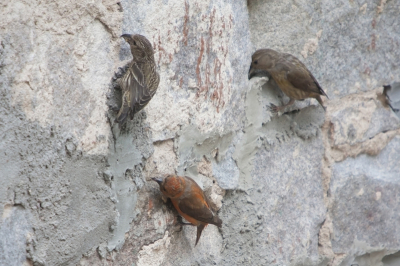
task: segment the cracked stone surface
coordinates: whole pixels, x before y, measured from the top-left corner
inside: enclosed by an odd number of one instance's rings
[[[172,0],[32,1],[0,2],[0,265],[172,265],[213,265],[396,266],[400,264],[399,205],[399,178],[400,122],[397,108],[400,71],[400,6],[394,1],[282,1]],[[269,77],[247,79],[251,55],[257,49],[266,47],[293,54],[306,64],[330,98],[324,98],[325,112],[314,99],[299,101],[280,114],[271,114],[267,106],[289,101]],[[161,80],[157,93],[147,106],[124,126],[119,127],[114,121],[121,96],[114,79],[122,74],[131,58],[128,45],[119,37],[122,33],[138,33],[147,36],[154,48],[156,61]],[[209,224],[204,230],[199,243],[195,248],[196,227],[177,225],[177,214],[170,201],[162,197],[157,184],[150,178],[167,174],[189,175],[204,189],[212,207],[224,221],[221,229]]]
[[[359,249],[363,248],[369,253],[381,251],[381,258],[385,255],[393,253],[398,250],[400,239],[400,233],[397,224],[400,205],[400,199],[398,194],[400,181],[399,177],[400,169],[399,159],[400,137],[396,136],[377,156],[361,155],[356,158],[349,158],[334,165],[330,191],[333,199],[331,214],[333,225],[332,247],[335,253],[347,253],[347,257],[341,264],[346,265],[353,263],[351,255],[359,257]],[[356,257],[355,261],[361,259]],[[381,246],[386,247],[382,250]]]

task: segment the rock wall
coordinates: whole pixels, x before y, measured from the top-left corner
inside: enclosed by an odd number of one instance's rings
[[[109,1],[21,1],[0,2],[0,215],[0,265],[334,265],[400,265],[400,233],[398,228],[400,199],[400,120],[388,104],[383,86],[400,82],[400,7],[396,1],[256,1],[190,0]],[[128,45],[119,37],[123,33],[139,33],[148,37],[156,51],[156,61],[161,78],[159,89],[150,104],[123,127],[114,124],[115,114],[110,107],[118,106],[120,94],[114,87],[115,76],[131,58]],[[246,80],[251,56],[256,49],[267,47],[295,55],[307,65],[329,96],[325,101],[326,112],[313,100],[298,101],[283,114],[272,115],[266,106],[288,101],[273,82],[266,77]],[[192,176],[205,191],[224,223],[221,229],[211,225],[204,230],[198,246],[194,247],[196,228],[176,226],[176,212],[170,203],[162,198],[153,177],[171,173]]]

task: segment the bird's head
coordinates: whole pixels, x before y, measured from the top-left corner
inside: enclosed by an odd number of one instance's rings
[[[157,182],[159,184],[160,190],[164,195],[170,198],[174,198],[178,197],[183,193],[184,189],[185,182],[184,179],[174,175],[169,175],[163,179],[163,178],[156,177],[158,178],[152,178],[152,180]]]
[[[271,49],[260,49],[255,52],[252,56],[252,60],[248,74],[248,78],[249,80],[254,77],[265,76],[269,76],[269,70],[273,68],[275,65],[277,58],[278,60],[279,53]]]
[[[132,56],[137,60],[142,60],[146,58],[153,58],[154,54],[154,51],[150,42],[147,38],[141,35],[137,34],[124,34],[120,36],[130,45]]]

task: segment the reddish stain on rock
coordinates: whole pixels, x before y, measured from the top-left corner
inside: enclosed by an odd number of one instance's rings
[[[189,5],[187,1],[185,1],[185,13],[184,18],[183,35],[183,43],[187,46],[188,41],[188,37],[189,27],[188,25],[189,21]]]

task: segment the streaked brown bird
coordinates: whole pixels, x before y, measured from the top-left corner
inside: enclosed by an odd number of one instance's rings
[[[197,234],[195,246],[197,245],[203,230],[209,223],[221,227],[222,225],[222,220],[212,212],[203,191],[193,179],[189,177],[183,177],[172,175],[168,175],[165,179],[159,178],[151,178],[159,184],[160,190],[166,197],[170,198],[174,206],[180,215],[191,223],[181,223],[184,225],[192,225],[197,226]]]
[[[129,114],[132,121],[134,114],[144,108],[152,98],[156,92],[159,84],[160,78],[156,70],[154,55],[154,51],[151,44],[146,37],[138,34],[123,34],[122,36],[130,46],[131,51],[133,58],[126,72],[118,81],[118,83],[122,91],[122,104],[117,116],[116,121],[121,124],[124,124]]]
[[[291,100],[286,104],[281,106],[276,106],[271,104],[270,109],[274,112],[278,112],[284,109],[284,108],[293,104],[295,100],[303,100],[307,98],[315,98],[326,111],[320,96],[323,95],[328,97],[312,74],[300,60],[292,55],[285,53],[281,53],[271,49],[259,49],[252,56],[252,60],[248,74],[249,81],[252,77],[264,74],[268,74],[272,77],[279,87]]]

